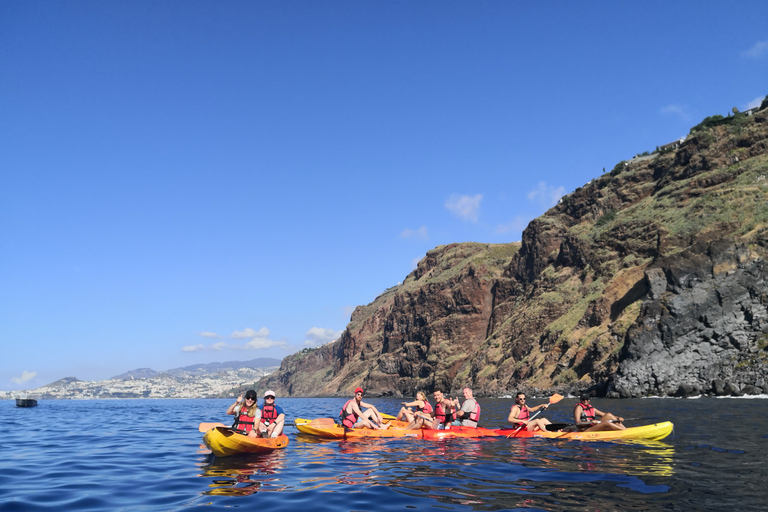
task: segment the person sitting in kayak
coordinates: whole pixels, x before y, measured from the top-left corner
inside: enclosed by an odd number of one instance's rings
[[[429,414],[422,412],[418,412],[414,413],[414,419],[405,429],[419,429],[423,428],[435,430],[449,428],[453,419],[453,408],[452,401],[444,396],[442,390],[436,389],[433,394],[436,404],[434,410]]]
[[[540,430],[546,430],[546,425],[549,425],[551,422],[545,418],[537,418],[530,420],[531,414],[529,413],[535,412],[541,409],[548,409],[549,402],[529,408],[526,404],[526,395],[522,392],[518,392],[515,399],[516,403],[512,406],[507,420],[516,428],[529,431]]]
[[[354,398],[347,401],[341,410],[340,416],[341,424],[346,428],[354,428],[356,425],[371,429],[385,429],[389,428],[389,424],[384,422],[383,418],[377,409],[372,405],[362,401],[364,390],[359,387],[355,389],[355,394]],[[365,411],[361,410],[365,407]]]
[[[420,412],[427,414],[431,414],[432,410],[432,406],[428,401],[424,392],[420,391],[416,393],[416,400],[409,402],[401,402],[402,407],[398,413],[396,420],[400,421],[401,420],[406,421],[410,423],[414,420],[415,416],[413,409],[415,407],[417,413]]]
[[[226,414],[235,416],[235,420],[232,426],[233,431],[253,437],[259,437],[259,432],[254,427],[261,417],[261,412],[258,407],[257,403],[257,393],[253,390],[248,390],[245,394],[245,400],[242,394],[237,398],[236,402],[228,407]]]
[[[261,417],[259,425],[259,429],[262,437],[277,437],[282,433],[284,425],[285,415],[281,407],[275,404],[276,395],[274,391],[269,390],[264,393],[264,403],[261,409]]]
[[[473,393],[471,389],[467,387],[463,389],[463,393],[465,400],[460,409],[456,411],[455,416],[456,418],[452,424],[455,426],[460,426],[476,428],[478,424],[480,416],[480,405],[473,397]],[[452,401],[454,408],[459,406],[459,399],[456,398]]]
[[[623,430],[627,428],[622,424],[624,418],[618,417],[612,414],[600,411],[590,404],[590,394],[581,394],[580,401],[574,408],[574,420],[578,429],[582,431]]]

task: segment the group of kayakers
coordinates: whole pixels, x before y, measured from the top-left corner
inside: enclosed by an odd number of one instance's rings
[[[466,386],[463,390],[464,401],[446,396],[440,388],[433,392],[435,407],[431,405],[424,392],[418,391],[413,402],[402,402],[396,420],[409,422],[406,429],[449,429],[453,426],[478,427],[482,408],[474,397],[472,389]],[[277,437],[282,433],[285,421],[285,415],[281,407],[275,403],[276,395],[271,389],[265,392],[263,405],[259,409],[256,391],[249,390],[227,409],[227,414],[236,416],[232,429],[251,437]],[[359,387],[354,390],[354,397],[348,400],[341,409],[338,422],[346,428],[362,427],[372,429],[387,429],[390,425],[374,405],[363,401],[365,391]],[[624,430],[623,418],[599,410],[590,404],[590,394],[581,394],[579,403],[574,407],[574,429],[581,431]],[[546,430],[551,423],[547,418],[534,418],[540,410],[548,408],[549,402],[529,407],[526,402],[526,393],[517,392],[507,420],[520,430]]]
[[[244,395],[240,395],[233,404],[229,406],[226,413],[235,417],[232,429],[242,434],[252,437],[276,438],[282,433],[285,420],[285,415],[281,407],[275,403],[276,393],[271,390],[265,392],[263,405],[259,409],[257,395],[254,390],[248,390]]]
[[[463,388],[464,403],[460,402],[458,398],[450,399],[439,389],[435,390],[433,395],[435,402],[434,409],[422,391],[417,392],[415,401],[409,402],[402,402],[396,420],[409,422],[407,429],[448,429],[452,426],[477,427],[481,412],[481,406],[474,397],[471,388]],[[347,428],[362,427],[374,429],[387,429],[389,425],[374,406],[363,401],[364,389],[357,387],[354,398],[347,401],[341,410],[340,417],[341,424]],[[599,410],[590,404],[590,394],[581,394],[579,403],[574,407],[574,430],[583,431],[624,430],[623,418]],[[542,409],[547,409],[549,403],[529,407],[526,403],[526,394],[520,391],[516,396],[507,420],[522,431],[546,430],[551,423],[547,418],[533,418],[532,414]]]

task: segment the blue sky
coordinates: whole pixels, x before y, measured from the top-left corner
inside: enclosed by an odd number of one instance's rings
[[[525,226],[566,194],[636,154],[681,137],[705,117],[755,105],[768,93],[768,3],[761,1],[595,2],[423,1],[223,2],[203,1],[4,1],[0,5],[0,390],[30,389],[66,376],[95,381],[143,366],[162,370],[198,363],[282,356],[334,339],[347,325],[351,311],[404,279],[428,250],[442,244],[467,241],[497,243],[518,241]]]

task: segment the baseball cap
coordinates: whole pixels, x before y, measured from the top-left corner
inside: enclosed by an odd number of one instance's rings
[[[364,395],[364,390],[360,387],[359,387],[355,389],[354,393],[357,394],[359,391],[359,393],[363,393]]]
[[[270,390],[269,390],[265,392],[264,397],[270,396],[275,397],[276,397],[276,393],[274,391]]]

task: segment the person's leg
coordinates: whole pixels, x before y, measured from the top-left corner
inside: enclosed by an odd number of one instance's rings
[[[271,437],[277,437],[282,434],[284,425],[284,419],[279,419],[272,425],[271,426]]]

